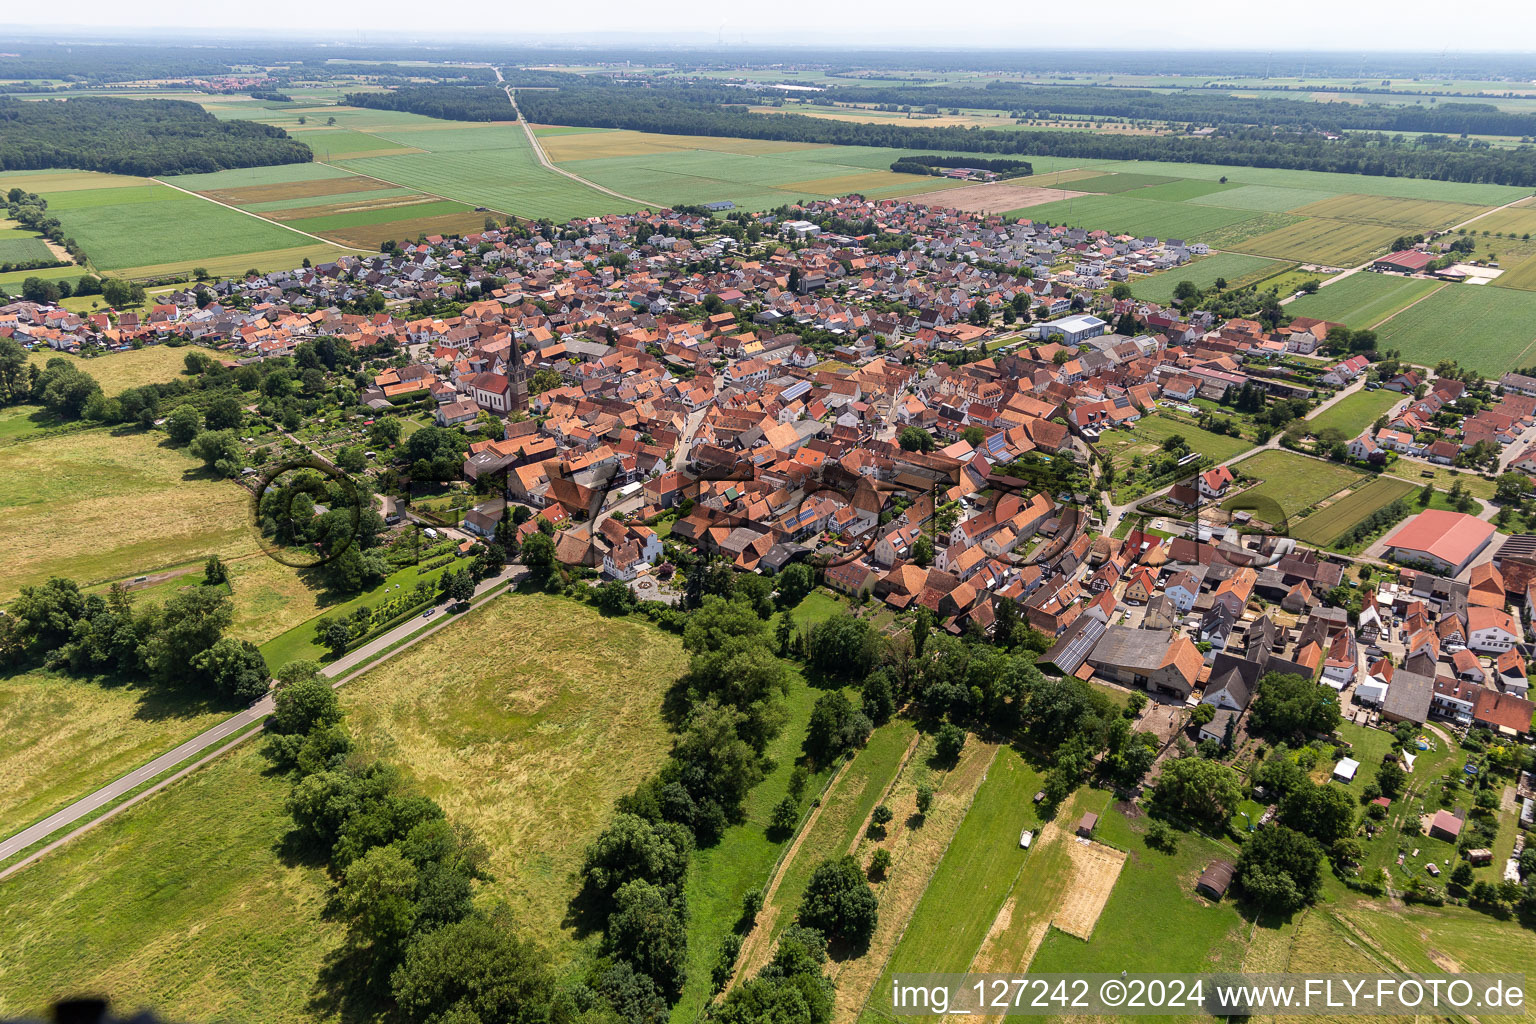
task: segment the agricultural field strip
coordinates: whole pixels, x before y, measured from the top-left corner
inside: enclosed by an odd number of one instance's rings
[[[1369,515],[1414,491],[1414,485],[1394,478],[1378,477],[1302,520],[1301,525],[1291,533],[1296,539],[1326,547],[1334,543],[1346,532]]]
[[[177,185],[172,184],[164,179],[156,178],[160,183],[185,194],[252,218],[293,232],[320,243],[361,252],[366,251],[331,240],[290,226],[236,206],[215,200]]]

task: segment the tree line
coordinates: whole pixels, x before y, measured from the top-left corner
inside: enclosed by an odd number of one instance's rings
[[[982,87],[841,86],[817,95],[818,102],[853,104],[892,104],[920,108],[931,106],[1009,111],[1015,117],[1044,118],[1057,114],[1212,125],[1237,125],[1414,133],[1536,135],[1536,114],[1507,112],[1490,103],[1460,102],[1416,105],[1336,102],[1323,103],[1275,96],[1237,96],[1208,89],[1168,93],[1139,89],[1086,86],[1031,86],[994,81]]]
[[[278,128],[246,120],[222,121],[193,102],[170,100],[137,100],[112,97],[90,97],[67,100],[21,101],[0,97],[0,169],[15,170],[65,167],[142,176],[212,172],[232,168],[308,162],[314,157],[308,146],[292,138]]]
[[[1462,140],[1442,140],[1433,144],[1364,132],[1333,141],[1319,135],[1255,128],[1233,129],[1209,138],[944,127],[920,127],[901,124],[863,124],[790,114],[758,114],[741,107],[741,91],[709,86],[603,84],[592,82],[524,94],[518,99],[525,117],[535,122],[677,134],[749,138],[922,150],[1251,166],[1529,186],[1536,185],[1536,166],[1527,147],[1504,149],[1475,148]]]
[[[515,111],[502,88],[490,86],[413,85],[382,92],[349,93],[344,98],[345,104],[378,109],[408,112],[440,119],[468,121],[508,121],[516,119]]]
[[[890,170],[901,173],[940,175],[943,168],[965,167],[989,170],[1004,178],[1030,176],[1034,171],[1029,161],[1003,158],[983,158],[960,156],[925,155],[903,155],[891,164]]]

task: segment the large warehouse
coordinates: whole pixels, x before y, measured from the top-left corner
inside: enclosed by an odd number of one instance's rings
[[[1469,514],[1430,509],[1413,516],[1387,539],[1387,557],[1399,562],[1428,564],[1444,575],[1455,576],[1465,569],[1488,545],[1496,531],[1494,525]]]

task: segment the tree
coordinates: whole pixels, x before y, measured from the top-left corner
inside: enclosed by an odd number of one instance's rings
[[[386,416],[376,420],[369,428],[369,440],[372,445],[382,448],[391,447],[398,443],[403,431],[403,424],[401,420],[392,416]]]
[[[777,586],[780,602],[787,607],[794,607],[808,595],[815,586],[815,575],[810,566],[800,562],[796,562],[786,567],[777,578]]]
[[[898,443],[903,450],[928,452],[933,450],[936,446],[936,442],[930,433],[917,426],[907,426],[901,430],[898,436]]]
[[[874,931],[878,918],[878,902],[857,862],[850,856],[823,860],[814,871],[801,900],[797,921],[802,925],[815,929],[833,941],[856,947],[865,944]]]
[[[830,616],[811,630],[807,645],[807,660],[811,667],[835,678],[852,678],[861,676],[867,671],[872,655],[871,647],[872,641],[869,622],[849,614]]]
[[[1496,485],[1495,500],[1501,504],[1517,504],[1527,499],[1532,491],[1532,484],[1530,479],[1526,474],[1511,470],[1500,475]]]
[[[954,723],[945,722],[938,730],[935,741],[935,756],[940,763],[947,764],[952,764],[956,762],[966,740],[966,732]]]
[[[1313,733],[1330,734],[1341,721],[1337,692],[1305,677],[1278,673],[1269,673],[1259,679],[1257,697],[1253,703],[1251,715],[1255,731],[1269,735],[1284,735]]]
[[[1315,901],[1321,892],[1323,851],[1314,840],[1283,825],[1273,824],[1257,830],[1242,848],[1236,866],[1235,878],[1245,896],[1258,906],[1273,912],[1290,913]]]
[[[861,710],[873,725],[880,725],[888,721],[894,711],[894,693],[889,673],[883,668],[877,668],[865,678],[861,692]]]
[[[1354,832],[1354,802],[1347,790],[1333,784],[1317,785],[1308,782],[1295,788],[1281,803],[1280,816],[1283,824],[1314,839],[1325,849],[1338,840]]]
[[[925,782],[918,785],[915,797],[917,812],[925,817],[932,804],[934,793],[931,784]]]
[[[165,428],[172,444],[178,446],[184,446],[190,443],[202,429],[202,417],[195,407],[183,404],[170,411],[165,422]]]
[[[1201,703],[1194,708],[1191,714],[1191,722],[1196,725],[1201,726],[1208,724],[1214,719],[1216,710],[1213,704]]]
[[[417,910],[415,900],[418,878],[417,868],[403,856],[399,844],[391,843],[370,849],[346,868],[338,895],[342,909],[353,921],[354,927],[392,960],[403,947],[416,922]]]
[[[103,393],[95,379],[71,363],[61,358],[51,358],[32,383],[31,397],[62,418],[75,420],[81,416],[92,399]]]
[[[682,895],[671,887],[663,888],[641,879],[635,879],[618,888],[614,898],[614,908],[607,920],[605,947],[609,954],[631,965],[635,971],[651,978],[673,1000],[680,993],[684,981],[687,937],[685,908]]]
[[[243,422],[244,414],[239,397],[229,392],[218,394],[208,405],[205,414],[205,421],[209,430],[238,430]]]
[[[336,693],[330,685],[319,678],[314,676],[279,687],[274,697],[274,711],[268,726],[269,731],[282,735],[306,735],[318,728],[325,728],[340,722],[342,714]]]
[[[67,642],[76,623],[85,613],[85,599],[75,581],[60,577],[52,577],[44,583],[21,588],[19,595],[10,608],[10,612],[21,624],[21,635],[31,638],[46,650],[53,650]]]
[[[1201,289],[1193,282],[1188,280],[1180,280],[1175,286],[1173,296],[1176,302],[1182,303],[1198,297]]]
[[[206,430],[196,435],[190,446],[191,453],[200,459],[210,468],[225,476],[234,476],[239,470],[243,461],[243,450],[234,430]]]
[[[864,741],[871,729],[871,722],[863,713],[856,710],[840,690],[829,690],[820,696],[813,707],[804,744],[807,753],[818,763],[827,764]]]
[[[771,815],[769,828],[770,832],[783,836],[787,836],[793,832],[798,824],[800,816],[798,804],[792,796],[786,795],[775,807]]]
[[[612,616],[626,614],[634,608],[636,601],[633,594],[625,583],[619,580],[610,580],[596,587],[594,594],[594,603],[603,614]]]
[[[197,657],[196,669],[205,675],[218,692],[237,700],[248,702],[265,695],[269,686],[270,676],[267,665],[259,649],[249,641],[224,636]]]
[[[876,881],[884,879],[888,873],[892,862],[892,857],[889,850],[883,847],[876,850],[871,859],[868,869],[868,876],[871,881]]]
[[[411,945],[400,967],[392,974],[391,987],[400,1015],[411,1024],[544,1024],[554,984],[547,957],[535,945],[519,936],[503,912],[489,918],[474,916],[427,933]]]
[[[178,593],[152,614],[149,638],[145,648],[145,663],[153,675],[163,681],[189,680],[201,665],[200,657],[217,643],[233,619],[233,603],[227,594],[212,588],[196,588]]]
[[[1243,798],[1243,790],[1239,777],[1233,769],[1214,761],[1195,757],[1185,757],[1167,761],[1157,781],[1155,796],[1158,807],[1216,829],[1222,825]]]
[[[1395,754],[1388,754],[1384,759],[1378,771],[1376,782],[1382,794],[1390,798],[1396,798],[1401,792],[1406,779],[1406,774]]]
[[[557,574],[558,568],[553,540],[541,532],[535,531],[524,541],[520,555],[523,564],[529,569],[531,578],[537,583],[546,584]]]
[[[912,559],[919,567],[927,567],[932,563],[934,556],[934,549],[932,540],[926,535],[921,535],[913,545],[912,552]]]
[[[0,338],[0,405],[8,405],[24,401],[30,398],[31,386],[30,362],[26,351],[13,338]]]
[[[351,642],[352,636],[350,628],[345,620],[334,620],[327,617],[321,619],[316,625],[316,641],[322,646],[326,648],[332,659],[340,658],[345,654]]]
[[[621,812],[615,815],[606,829],[587,847],[582,872],[585,885],[593,892],[609,899],[626,883],[638,879],[660,886],[680,884],[695,843],[685,827],[672,822],[653,822],[633,814]]]

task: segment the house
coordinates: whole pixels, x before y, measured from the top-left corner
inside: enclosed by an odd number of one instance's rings
[[[497,525],[503,517],[507,504],[503,498],[494,498],[477,506],[466,513],[463,520],[463,526],[465,530],[483,538],[494,538]]]
[[[1342,758],[1335,766],[1332,772],[1332,780],[1346,784],[1352,782],[1360,766],[1359,762],[1351,758]]]
[[[1218,901],[1225,897],[1235,873],[1235,867],[1232,863],[1222,860],[1213,860],[1198,878],[1195,887],[1197,891],[1211,900]]]
[[[1502,691],[1521,697],[1526,697],[1529,689],[1529,680],[1526,663],[1518,650],[1512,649],[1499,654],[1495,663],[1497,674],[1496,682]]]
[[[1098,815],[1094,812],[1085,812],[1080,819],[1076,827],[1076,835],[1084,838],[1091,839],[1098,821]]]
[[[1155,592],[1156,576],[1150,569],[1142,567],[1137,569],[1125,591],[1124,598],[1128,603],[1143,604],[1149,601]]]
[[[1105,334],[1109,326],[1106,321],[1088,314],[1077,314],[1041,325],[1039,329],[1039,335],[1042,340],[1055,340],[1067,346],[1075,346],[1091,338]]]
[[[1376,260],[1372,265],[1373,271],[1406,274],[1415,274],[1423,272],[1434,259],[1430,253],[1415,249],[1409,249],[1395,252]]]
[[[1442,809],[1436,811],[1430,821],[1428,833],[1431,837],[1455,844],[1458,838],[1463,825],[1462,820],[1447,810]]]
[[[1476,651],[1499,653],[1510,650],[1522,639],[1523,634],[1520,626],[1513,617],[1501,609],[1469,605],[1466,612],[1467,635],[1466,646]]]
[[[1232,710],[1224,709],[1217,711],[1210,722],[1206,723],[1199,728],[1198,737],[1202,741],[1207,739],[1224,744],[1228,741],[1228,729],[1235,729],[1235,725],[1240,713]]]
[[[1223,465],[1212,468],[1199,476],[1199,489],[1201,496],[1209,500],[1216,500],[1225,496],[1234,480],[1234,475],[1229,467]]]
[[[1381,717],[1390,721],[1408,721],[1422,725],[1428,717],[1433,691],[1435,677],[1398,668],[1394,672],[1381,706]]]
[[[1496,532],[1494,525],[1469,514],[1433,509],[1427,509],[1411,518],[1387,538],[1386,555],[1395,561],[1428,565],[1443,575],[1457,576],[1487,547]]]
[[[1172,602],[1179,614],[1186,614],[1194,607],[1200,591],[1201,579],[1192,570],[1183,570],[1173,574],[1164,586],[1164,593]]]
[[[1531,731],[1532,714],[1536,704],[1522,698],[1492,690],[1480,689],[1472,713],[1472,721],[1506,737],[1514,738],[1526,735]]]

